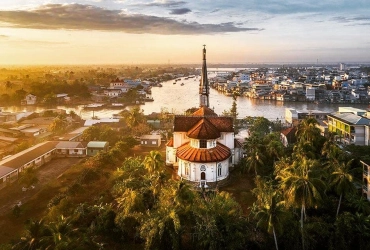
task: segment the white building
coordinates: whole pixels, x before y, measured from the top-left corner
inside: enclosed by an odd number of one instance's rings
[[[241,144],[234,138],[233,117],[219,116],[209,107],[209,92],[206,63],[206,51],[204,47],[203,52],[203,61],[201,82],[199,88],[200,108],[191,115],[187,116],[175,116],[173,138],[166,144],[166,164],[174,166],[179,177],[189,181],[201,187],[216,187],[221,182],[227,179],[229,175],[229,169],[241,159],[242,153]]]
[[[315,99],[315,88],[309,87],[307,88],[306,89],[306,100],[309,101],[314,101]]]
[[[37,97],[35,95],[29,94],[27,95],[26,95],[24,100],[23,100],[22,104],[27,105],[35,105],[37,100]]]

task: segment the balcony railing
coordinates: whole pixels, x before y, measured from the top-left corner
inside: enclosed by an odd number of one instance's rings
[[[367,177],[369,176],[369,174],[368,170],[364,170],[363,173],[364,176]]]
[[[367,185],[363,185],[363,191],[368,192],[368,188]]]

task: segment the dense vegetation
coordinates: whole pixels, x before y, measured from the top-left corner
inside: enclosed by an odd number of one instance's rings
[[[320,135],[320,131],[315,126],[316,120],[309,118],[302,122],[298,129],[298,142],[292,147],[287,149],[282,146],[277,133],[273,132],[274,125],[263,117],[246,119],[245,123],[249,124],[250,135],[244,145],[247,155],[236,171],[243,175],[253,175],[255,180],[255,200],[247,211],[242,211],[240,201],[236,200],[227,192],[220,190],[199,190],[182,181],[170,178],[169,170],[164,165],[162,155],[156,151],[151,152],[143,158],[128,156],[129,149],[134,145],[134,140],[121,138],[109,152],[100,154],[86,160],[83,171],[72,184],[50,201],[46,215],[41,218],[32,218],[26,224],[23,238],[2,247],[6,249],[117,249],[123,248],[136,249],[268,249],[276,248],[285,249],[368,249],[370,229],[370,206],[359,190],[358,180],[361,175],[357,158],[343,151],[331,140]],[[82,194],[104,178],[108,184],[88,200],[81,200]],[[106,132],[102,129],[98,134]]]
[[[173,78],[169,73],[186,75],[190,74],[195,74],[195,69],[183,67],[145,66],[138,67],[130,66],[113,66],[109,67],[91,66],[43,66],[36,66],[32,67],[9,67],[0,69],[0,106],[19,105],[28,93],[37,96],[38,105],[53,105],[58,104],[56,94],[66,93],[71,99],[70,104],[74,104],[85,103],[91,99],[91,94],[89,87],[93,86],[108,87],[111,81],[119,77],[134,79],[148,80],[153,82],[169,80]],[[135,99],[135,97],[130,95],[136,93],[136,91],[131,92],[124,98]]]

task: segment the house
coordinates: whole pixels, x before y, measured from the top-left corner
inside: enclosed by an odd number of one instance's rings
[[[105,141],[90,141],[87,145],[87,155],[89,156],[93,156],[100,152],[100,151],[107,152],[109,148],[109,143]]]
[[[328,115],[328,128],[329,132],[333,132],[337,134],[337,140],[345,144],[364,145],[368,145],[368,141],[366,134],[365,134],[368,129],[368,125],[370,124],[370,120],[366,117],[357,115],[351,112],[347,112],[341,113],[338,112]]]
[[[54,153],[55,149],[56,142],[52,142],[47,142],[41,143],[4,159],[0,161],[0,188],[2,188],[6,182],[11,182],[17,179],[19,173],[30,167],[39,167],[43,165],[51,160]]]
[[[88,127],[81,127],[79,128],[78,128],[73,131],[68,133],[61,136],[57,136],[53,139],[55,140],[62,141],[79,141],[83,140],[81,138],[84,130],[88,129]]]
[[[144,135],[140,137],[140,143],[142,146],[153,147],[159,147],[161,144],[161,135],[155,134],[151,134],[147,135]]]
[[[363,193],[370,202],[370,165],[362,161],[360,161],[363,167],[363,184],[362,189]]]
[[[313,110],[301,111],[291,108],[286,108],[285,111],[285,120],[286,122],[291,124],[294,126],[298,126],[299,123],[304,119],[308,117],[312,117],[316,119],[317,120],[325,120],[327,119],[327,115],[331,113],[321,111],[319,110]]]
[[[110,88],[108,88],[104,90],[104,94],[107,96],[112,98],[113,97],[117,97],[122,95],[122,90],[120,89]]]
[[[198,186],[202,188],[214,188],[221,184],[226,182],[229,176],[229,169],[239,162],[242,156],[242,151],[241,144],[236,142],[234,135],[233,118],[228,116],[218,116],[209,106],[209,85],[207,77],[206,56],[206,49],[203,47],[203,61],[200,85],[199,88],[199,96],[200,108],[190,115],[176,115],[174,118],[174,127],[173,138],[169,140],[166,146],[166,165],[172,165],[177,172],[178,177]]]
[[[94,126],[92,125],[99,124],[111,124],[115,123],[118,124],[120,119],[112,118],[103,118],[101,119],[90,119],[85,121],[84,126],[85,127]]]
[[[294,144],[297,140],[296,134],[297,128],[295,127],[289,127],[291,128],[287,128],[281,131],[280,135],[280,139],[282,143],[285,147],[287,147],[292,144]]]
[[[56,94],[56,98],[58,103],[65,103],[70,102],[70,96],[69,98],[68,94],[64,93],[58,93],[60,94]]]
[[[35,105],[37,100],[37,97],[35,95],[30,94],[26,95],[24,101],[23,99],[21,104],[24,105]]]
[[[60,142],[55,145],[56,150],[55,152],[57,156],[72,157],[84,157],[86,156],[87,144],[83,142],[63,141]]]

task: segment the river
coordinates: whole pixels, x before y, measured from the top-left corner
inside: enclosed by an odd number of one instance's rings
[[[183,78],[174,84],[174,80],[162,82],[163,87],[153,87],[152,92],[153,102],[146,102],[145,105],[141,105],[141,109],[143,109],[145,114],[150,114],[153,112],[160,112],[163,107],[172,113],[181,114],[186,110],[190,108],[199,106],[199,97],[198,90],[200,77],[187,79]],[[246,97],[238,97],[236,102],[237,104],[238,117],[243,118],[247,116],[262,116],[268,119],[273,120],[279,119],[284,120],[285,114],[285,108],[293,108],[304,111],[309,110],[319,110],[327,112],[336,112],[340,106],[352,106],[358,108],[365,109],[369,106],[365,104],[338,104],[318,103],[320,104],[301,102],[284,102],[269,100],[264,100],[250,99]],[[217,114],[221,115],[223,111],[231,109],[233,99],[213,89],[210,89],[210,106]],[[110,118],[115,114],[119,113],[119,110],[115,110],[105,109],[93,111],[83,109],[82,105],[74,107],[60,106],[56,107],[64,109],[68,112],[72,110],[84,119],[90,119],[93,115],[99,118]],[[9,111],[13,112],[28,111],[41,112],[45,107],[27,106],[21,106],[19,107],[4,107],[2,111]],[[210,73],[209,78],[214,76],[214,73]],[[182,87],[181,83],[185,84]]]
[[[200,77],[196,78],[190,78],[186,80],[182,78],[174,84],[174,80],[162,82],[163,88],[155,87],[152,88],[152,96],[155,102],[149,102],[142,106],[145,114],[149,114],[152,112],[159,112],[162,108],[166,108],[170,111],[180,114],[189,108],[199,106],[199,96],[198,89]],[[296,102],[284,102],[269,100],[252,99],[245,97],[238,97],[236,102],[237,104],[238,117],[243,118],[247,116],[263,116],[268,119],[273,120],[279,119],[284,120],[285,116],[285,108],[292,108],[303,111],[308,110],[320,110],[326,112],[336,112],[340,106],[352,106],[363,109],[367,109],[367,105],[363,104],[337,104]],[[213,89],[210,89],[210,106],[217,114],[221,115],[223,111],[230,109],[233,101],[232,97],[223,94]],[[184,83],[183,87],[180,83]]]

